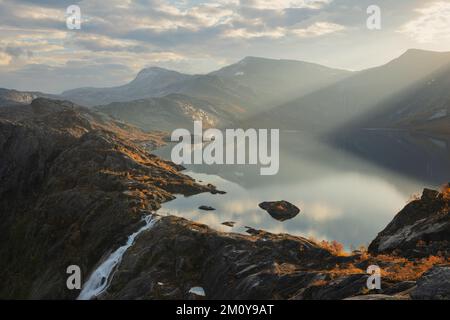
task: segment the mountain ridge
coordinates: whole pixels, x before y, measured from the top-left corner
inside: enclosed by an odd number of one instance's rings
[[[409,50],[399,57],[382,66],[377,67],[357,72],[351,76],[327,87],[274,108],[249,120],[249,126],[259,126],[278,127],[286,129],[301,129],[319,133],[330,132],[371,111],[385,100],[402,91],[407,89],[450,63],[450,52],[438,52],[418,50]]]
[[[141,70],[131,82],[120,86],[107,88],[81,88],[69,90],[62,93],[64,98],[80,104],[90,106],[108,104],[108,103],[129,101],[138,99],[164,96],[173,93],[185,94],[195,98],[208,99],[212,102],[220,101],[224,102],[229,100],[254,114],[276,103],[289,99],[286,95],[300,95],[316,89],[320,86],[339,80],[339,75],[344,76],[349,73],[343,70],[330,68],[307,62],[290,60],[247,57],[234,64],[209,73],[203,74],[188,75],[175,71],[157,67],[152,67]],[[244,63],[255,71],[259,69],[258,74],[250,80],[261,78],[261,82],[254,84],[250,81],[245,81],[227,75],[225,69],[242,67]],[[265,64],[270,65],[262,68]]]

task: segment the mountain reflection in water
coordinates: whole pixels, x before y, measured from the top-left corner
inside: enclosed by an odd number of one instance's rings
[[[436,188],[450,180],[450,163],[448,139],[404,132],[380,130],[365,130],[338,136],[327,144],[298,132],[285,132],[280,134],[280,170],[276,176],[260,176],[258,166],[244,165],[189,165],[185,173],[204,183],[211,183],[228,193],[224,195],[201,194],[189,197],[180,197],[163,205],[158,213],[175,215],[206,224],[221,231],[246,232],[246,226],[276,233],[286,233],[319,239],[336,240],[349,247],[369,243],[391,220],[398,211],[403,208],[412,195],[421,192],[424,187]],[[273,219],[269,214],[257,207],[261,201],[287,200],[302,209],[300,214],[291,220],[280,222]],[[155,153],[169,160],[172,145],[158,149]],[[202,205],[213,206],[216,211],[208,212],[197,209]],[[236,221],[235,227],[224,226],[222,222]]]

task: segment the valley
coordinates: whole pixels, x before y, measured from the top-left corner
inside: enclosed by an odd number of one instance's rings
[[[450,171],[448,78],[450,54],[410,49],[400,57],[380,67],[354,72],[330,68],[306,62],[248,57],[239,62],[204,75],[189,75],[157,67],[144,68],[130,83],[110,88],[78,88],[57,95],[4,89],[0,91],[0,209],[1,299],[376,299],[419,299],[448,297],[448,290],[433,296],[427,288],[436,288],[439,278],[448,275],[449,253],[449,189]],[[170,133],[177,129],[190,129],[195,121],[202,121],[203,129],[280,129],[279,172],[272,176],[260,175],[260,166],[253,163],[223,164],[188,163],[183,166],[172,163]],[[257,206],[260,202],[287,200],[301,210],[288,221],[278,221]],[[85,286],[82,292],[67,290],[65,268],[73,264],[81,267]],[[383,290],[366,290],[367,267],[374,264],[383,268]],[[200,207],[216,209],[203,212]]]

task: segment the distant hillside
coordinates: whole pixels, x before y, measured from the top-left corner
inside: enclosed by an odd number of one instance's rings
[[[315,132],[329,132],[345,126],[351,122],[374,112],[387,100],[415,85],[420,81],[423,81],[439,70],[448,66],[450,62],[450,53],[443,53],[415,50],[408,50],[405,54],[385,65],[359,72],[352,76],[328,87],[305,96],[275,108],[248,121],[250,126],[274,127],[305,130]],[[401,110],[404,106],[396,104],[395,108]]]
[[[51,98],[56,96],[39,92],[32,92],[12,90],[3,88],[0,88],[0,107],[15,105],[23,105],[31,103],[33,99],[40,97],[46,97]]]
[[[444,134],[450,134],[450,64],[433,73],[409,88],[397,94],[391,98],[379,104],[375,109],[375,111],[365,115],[361,118],[353,120],[349,125],[362,127],[393,128],[404,128]]]
[[[176,128],[191,128],[193,121],[198,120],[203,121],[203,127],[219,127],[233,122],[240,112],[240,110],[232,108],[229,104],[221,105],[219,103],[213,104],[207,101],[179,94],[172,94],[164,97],[143,99],[126,102],[115,102],[107,105],[95,107],[96,110],[139,127],[145,130],[172,130]]]
[[[83,88],[75,89],[63,92],[61,96],[66,99],[85,106],[91,106],[116,102],[128,101],[156,96],[162,96],[171,92],[164,91],[166,87],[174,83],[188,79],[191,76],[174,71],[156,67],[151,67],[140,71],[134,80],[127,84],[122,86],[107,88]]]
[[[253,93],[258,96],[263,109],[287,102],[293,99],[307,94],[337,82],[349,76],[353,72],[330,68],[320,65],[301,61],[289,60],[280,60],[252,57],[248,57],[235,64],[230,65],[210,74],[218,76],[223,79],[232,80],[245,87],[250,88]]]
[[[155,97],[160,97],[175,93],[181,94],[208,101],[213,104],[226,104],[239,107],[244,115],[252,115],[284,102],[303,95],[338,81],[349,75],[348,71],[333,69],[318,65],[299,61],[277,60],[249,57],[237,63],[206,75],[188,75],[169,70],[154,67],[142,70],[132,82],[122,86],[110,88],[83,88],[67,91],[62,94],[64,98],[86,106],[102,105],[114,102],[122,102]]]

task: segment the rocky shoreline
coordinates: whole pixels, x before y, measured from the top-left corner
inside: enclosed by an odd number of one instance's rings
[[[0,299],[75,299],[80,291],[69,291],[66,286],[66,267],[72,264],[79,265],[86,280],[91,272],[112,252],[126,242],[127,237],[142,226],[142,216],[154,214],[163,202],[172,200],[175,194],[191,195],[202,192],[219,193],[213,186],[199,184],[181,172],[181,167],[150,154],[139,145],[144,140],[156,146],[162,142],[159,138],[105,116],[67,102],[39,98],[27,106],[0,109],[0,256],[1,280]],[[440,191],[425,190],[422,196],[406,206],[370,245],[368,250],[345,254],[332,245],[286,234],[275,234],[253,229],[247,235],[219,232],[200,224],[172,216],[160,217],[151,229],[142,232],[124,255],[107,290],[98,299],[395,299],[449,299],[450,185]],[[366,271],[369,265],[378,265],[382,271],[382,290],[369,291],[366,286],[368,275]],[[191,288],[203,288],[205,297],[193,294]]]
[[[361,300],[448,299],[450,291],[449,281],[450,263],[449,256],[446,252],[440,255],[432,255],[422,258],[408,258],[402,255],[374,254],[369,252],[346,254],[334,251],[322,244],[315,243],[307,239],[286,234],[273,234],[260,230],[254,230],[251,235],[232,234],[215,231],[204,225],[173,216],[160,218],[153,228],[140,236],[133,247],[126,253],[113,279],[109,290],[99,299],[183,299],[202,298],[193,296],[188,291],[193,287],[203,287],[207,299],[352,299]],[[368,290],[366,284],[369,275],[365,272],[370,265],[378,265],[382,271],[382,290]],[[418,202],[428,201],[427,192]],[[450,223],[447,210],[447,223]]]

